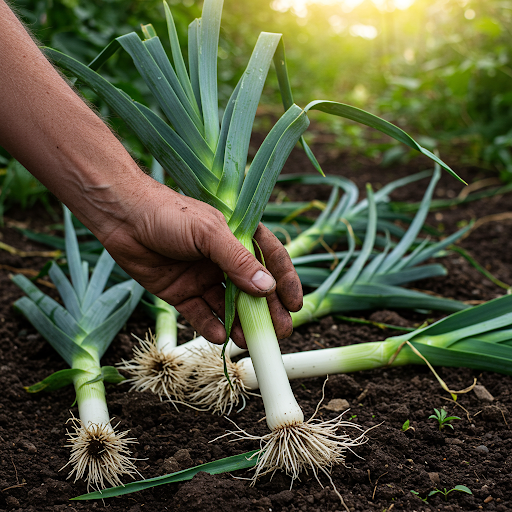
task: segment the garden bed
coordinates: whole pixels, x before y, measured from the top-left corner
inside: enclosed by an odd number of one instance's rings
[[[325,388],[325,400],[319,414],[326,420],[338,414],[327,405],[333,399],[347,399],[350,409],[345,416],[365,428],[374,427],[368,434],[368,442],[347,455],[346,465],[333,468],[332,479],[350,511],[443,511],[512,510],[512,485],[510,478],[512,435],[512,415],[511,377],[465,369],[440,368],[439,373],[451,389],[462,389],[472,384],[475,376],[492,396],[481,398],[473,390],[452,402],[427,367],[405,367],[368,371],[330,377]],[[72,387],[50,394],[29,395],[22,389],[66,365],[25,319],[13,313],[12,303],[23,294],[8,278],[13,269],[40,270],[48,259],[40,256],[24,257],[2,251],[0,255],[0,461],[0,510],[44,511],[101,509],[105,505],[113,512],[165,511],[327,511],[346,510],[327,479],[321,476],[322,488],[313,475],[305,475],[290,488],[290,479],[282,474],[262,478],[254,488],[249,483],[250,471],[212,476],[201,472],[188,482],[166,485],[102,502],[69,502],[70,498],[87,492],[85,483],[66,480],[69,449],[65,447],[66,422],[73,408],[74,395]],[[258,448],[253,442],[222,439],[210,443],[232,426],[226,419],[180,406],[180,411],[149,393],[130,393],[124,384],[107,388],[110,413],[139,441],[133,448],[138,470],[146,479]],[[350,323],[329,316],[320,322],[299,327],[281,346],[285,352],[374,341],[395,335],[398,331]],[[441,260],[448,270],[448,276],[414,283],[415,288],[464,301],[486,301],[506,292],[481,275],[460,255],[453,253]],[[502,282],[512,283],[512,222],[491,220],[472,231],[460,245]],[[363,192],[366,181],[378,188],[389,181],[431,167],[427,160],[415,159],[411,163],[383,170],[367,159],[323,151],[321,162],[327,174],[339,174],[354,180]],[[428,223],[445,234],[453,233],[463,222],[509,211],[510,196],[498,196],[430,214]],[[43,209],[28,211],[9,210],[0,241],[23,251],[48,250],[24,238],[15,228],[21,225],[40,231],[53,221]],[[130,333],[143,337],[152,320],[138,309],[101,360],[105,366],[129,359],[135,342]],[[359,318],[412,327],[442,315],[395,311],[380,311],[357,314]],[[240,427],[258,435],[267,431],[261,399],[254,397],[242,412],[230,416]],[[323,378],[294,381],[292,385],[307,418],[313,414],[322,394]],[[294,186],[284,190],[292,200],[326,198],[328,189]],[[399,190],[392,195],[396,201],[418,201],[427,185],[425,180]],[[462,418],[440,432],[430,414],[441,407]],[[435,198],[449,198],[460,191],[461,185],[445,174],[437,187]],[[302,153],[295,149],[284,172],[314,172]],[[476,168],[463,168],[455,161],[449,162],[460,175],[470,182],[490,176]],[[439,493],[424,502],[413,491],[423,498],[434,489],[449,490],[458,485],[468,486],[472,495],[454,490],[445,497]],[[191,327],[179,331],[180,343],[193,337]],[[408,419],[412,428],[404,432],[402,426]]]

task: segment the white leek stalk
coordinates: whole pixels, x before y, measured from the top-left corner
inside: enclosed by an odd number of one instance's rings
[[[107,482],[111,486],[122,485],[121,475],[126,474],[131,476],[136,473],[140,475],[136,469],[128,445],[137,441],[132,438],[127,438],[129,431],[119,432],[112,426],[106,400],[105,387],[103,381],[89,382],[101,372],[100,360],[97,353],[93,354],[91,349],[90,354],[96,361],[91,364],[90,358],[73,361],[73,369],[84,370],[87,374],[80,373],[73,381],[79,413],[79,419],[71,417],[72,431],[67,432],[69,443],[67,447],[71,448],[70,458],[65,467],[70,465],[72,469],[67,478],[75,476],[74,482],[85,477],[88,489],[92,486],[100,489],[105,488]]]
[[[265,409],[267,425],[272,432],[262,437],[256,437],[244,431],[233,432],[237,437],[260,440],[261,450],[257,452],[258,460],[253,479],[253,483],[260,476],[282,468],[294,481],[303,470],[312,470],[318,479],[318,471],[322,471],[330,478],[328,470],[335,464],[343,463],[345,450],[362,442],[362,437],[352,440],[347,436],[336,433],[339,427],[355,425],[342,421],[340,416],[332,420],[321,422],[313,417],[304,422],[304,415],[295,398],[288,379],[267,303],[265,298],[256,298],[240,292],[237,305],[238,313],[259,386]],[[247,249],[253,252],[252,240],[242,240]]]

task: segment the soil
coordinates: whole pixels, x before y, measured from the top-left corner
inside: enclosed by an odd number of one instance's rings
[[[472,384],[475,376],[493,397],[482,400],[472,390],[453,403],[427,368],[412,366],[368,371],[330,377],[325,387],[325,404],[335,398],[347,400],[351,409],[346,416],[365,428],[376,426],[368,434],[368,442],[347,455],[346,464],[333,468],[332,480],[350,511],[512,511],[512,485],[510,477],[512,437],[512,377],[492,373],[453,368],[438,368],[439,373],[452,389],[462,389]],[[312,475],[305,475],[290,488],[290,479],[283,474],[262,478],[253,488],[245,478],[252,476],[250,471],[218,475],[199,473],[191,481],[159,487],[102,502],[72,502],[68,499],[86,492],[86,483],[67,480],[65,466],[70,452],[65,446],[66,422],[75,407],[72,387],[50,394],[29,395],[22,389],[67,366],[26,320],[13,312],[12,303],[23,294],[9,279],[10,272],[21,269],[41,270],[48,258],[23,256],[1,251],[0,256],[0,456],[0,511],[82,511],[106,509],[127,512],[178,510],[183,511],[346,511],[327,478],[320,477],[324,489]],[[149,393],[129,393],[127,385],[107,386],[109,410],[138,441],[134,448],[138,469],[146,479],[257,448],[253,441],[231,442],[225,438],[210,442],[232,426],[226,419],[182,407],[180,411]],[[283,352],[376,341],[398,333],[394,330],[345,322],[328,316],[320,322],[299,327],[281,346]],[[466,301],[485,301],[502,295],[506,291],[492,283],[455,252],[441,259],[449,275],[414,283],[415,288]],[[396,178],[432,167],[426,159],[420,158],[385,170],[366,158],[333,151],[326,143],[316,149],[326,173],[343,175],[354,180],[362,191],[367,181],[377,188]],[[512,284],[512,223],[489,221],[471,232],[460,244],[499,280]],[[430,214],[428,223],[445,234],[453,233],[462,222],[508,211],[509,196],[498,196]],[[21,224],[42,232],[53,221],[44,209],[36,208],[29,211],[9,210],[1,234],[1,241],[23,251],[48,250],[43,246],[27,240],[15,228]],[[105,355],[102,364],[111,365],[130,357],[135,342],[130,333],[143,336],[152,321],[138,308]],[[425,320],[442,318],[442,314],[405,311],[370,311],[356,316],[402,326],[416,326]],[[312,416],[321,396],[324,379],[320,378],[291,382],[306,417]],[[257,435],[267,432],[261,399],[253,397],[243,411],[231,417],[239,426]],[[286,192],[291,199],[326,199],[328,187],[287,187]],[[391,198],[398,201],[418,201],[427,185],[425,180],[398,190]],[[436,198],[456,196],[463,187],[445,173],[437,188]],[[481,169],[461,166],[455,156],[450,163],[469,183],[491,176]],[[295,149],[284,172],[314,172],[301,151]],[[434,420],[428,418],[436,407],[462,418],[440,432]],[[472,494],[454,491],[445,496],[438,493],[424,501],[410,491],[416,491],[422,499],[433,489],[449,490],[460,484],[468,487]],[[179,331],[180,343],[193,336],[190,327]],[[321,407],[320,416],[326,420],[339,414]],[[408,419],[412,428],[404,432],[401,427]]]

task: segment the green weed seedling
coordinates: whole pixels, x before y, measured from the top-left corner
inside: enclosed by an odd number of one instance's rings
[[[439,427],[440,431],[447,426],[454,429],[453,424],[452,426],[451,421],[455,420],[459,420],[462,418],[455,416],[447,416],[446,410],[442,408],[438,409],[434,408],[435,413],[429,416],[429,419],[433,419],[437,420]]]
[[[421,497],[417,491],[411,490],[410,492],[415,495],[424,502],[428,502],[428,498],[438,493],[444,494],[445,500],[447,502],[447,497],[450,492],[455,491],[463,492],[468,494],[472,494],[472,492],[467,486],[461,485],[456,485],[455,487],[449,490],[445,488],[442,490],[436,488],[435,490],[429,492],[429,494],[424,498]]]
[[[401,428],[402,431],[405,432],[409,430],[411,430],[415,431],[415,428],[411,426],[410,425],[410,421],[408,418],[403,424]]]

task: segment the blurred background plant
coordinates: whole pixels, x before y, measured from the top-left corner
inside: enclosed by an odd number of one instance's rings
[[[303,107],[310,97],[330,99],[362,107],[406,129],[429,149],[450,144],[459,163],[479,166],[499,174],[503,181],[512,181],[512,67],[510,63],[512,19],[512,1],[502,0],[267,0],[260,2],[225,0],[219,55],[219,77],[225,85],[219,92],[222,106],[246,66],[246,58],[261,31],[283,32],[295,101]],[[166,34],[165,18],[160,0],[14,0],[17,11],[42,43],[60,50],[89,63],[109,41],[132,30],[140,30],[140,23],[152,23],[160,34]],[[354,123],[328,117],[317,113],[317,129],[309,136],[328,142],[334,150],[357,152],[386,165],[415,158],[408,150]],[[138,100],[154,108],[154,101],[133,67],[122,63],[130,57],[119,51],[102,70],[103,75]],[[140,143],[110,113],[109,109],[87,88],[80,88],[109,121],[135,157],[149,167],[151,162]],[[201,12],[201,2],[190,0],[170,0],[185,55],[188,23]],[[282,112],[276,77],[270,73],[259,113]],[[269,121],[261,115],[262,130]]]

